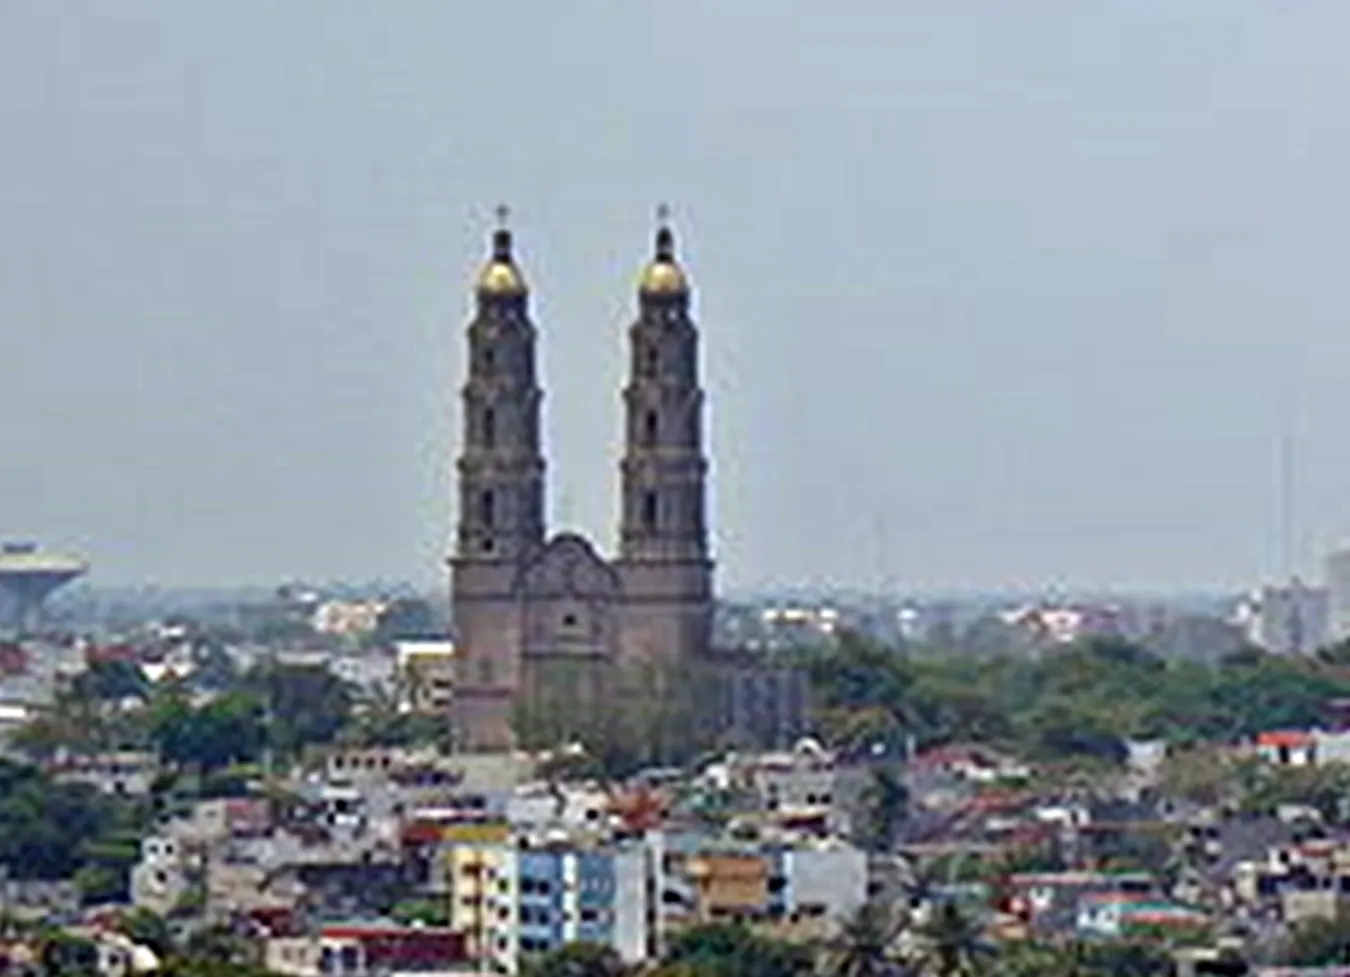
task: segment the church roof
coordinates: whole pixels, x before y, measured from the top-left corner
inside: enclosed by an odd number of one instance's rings
[[[524,277],[514,259],[512,234],[506,225],[508,211],[504,206],[497,209],[499,225],[492,235],[490,258],[478,276],[477,289],[481,295],[502,296],[518,296],[526,293],[527,287]]]
[[[653,258],[645,267],[639,280],[639,291],[645,295],[681,295],[689,292],[689,280],[676,258],[674,233],[665,220],[664,209],[661,214],[661,222],[655,237],[655,252]]]

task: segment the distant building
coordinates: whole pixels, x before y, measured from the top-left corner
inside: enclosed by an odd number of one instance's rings
[[[147,796],[160,769],[157,754],[133,750],[89,755],[69,755],[52,762],[48,767],[48,773],[60,782],[83,784],[92,787],[101,793],[116,796]]]
[[[395,646],[397,679],[400,697],[399,706],[401,710],[426,714],[449,715],[454,705],[455,667],[455,645],[448,641],[399,641]]]
[[[861,850],[840,841],[809,845],[790,844],[770,847],[697,844],[690,851],[672,837],[673,846],[665,851],[660,878],[662,931],[670,934],[685,926],[721,920],[762,926],[788,938],[819,938],[827,935],[866,901],[869,875],[867,855]]]
[[[425,926],[404,926],[383,921],[360,921],[324,925],[312,936],[274,938],[264,943],[264,961],[268,970],[291,977],[366,977],[373,974],[408,973],[443,973],[463,970],[467,960],[463,935],[445,928]]]
[[[717,739],[724,743],[768,749],[787,749],[812,731],[812,715],[809,678],[803,668],[780,664],[749,653],[721,652],[711,657],[710,686],[713,692],[705,706],[704,717],[715,731]]]
[[[348,636],[360,636],[375,632],[388,606],[385,601],[352,601],[334,600],[323,603],[313,612],[312,625],[315,631],[321,634]]]
[[[1350,638],[1350,543],[1339,547],[1327,556],[1324,570],[1328,599],[1329,637],[1331,641],[1338,642]]]
[[[1244,627],[1249,642],[1274,653],[1287,654],[1310,653],[1327,644],[1330,639],[1329,592],[1327,588],[1309,585],[1295,577],[1286,585],[1267,585],[1246,599],[1238,609],[1237,622]]]
[[[18,631],[32,631],[40,624],[43,605],[47,598],[59,588],[87,573],[90,565],[83,558],[62,554],[41,552],[34,543],[0,543],[0,606],[9,626]]]

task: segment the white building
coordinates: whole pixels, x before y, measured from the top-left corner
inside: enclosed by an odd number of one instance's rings
[[[414,712],[432,714],[447,714],[453,709],[456,664],[454,643],[447,641],[404,641],[396,643],[395,650],[397,682],[400,692],[400,708]]]
[[[1331,638],[1329,588],[1309,585],[1295,577],[1286,585],[1267,585],[1249,597],[1239,609],[1237,621],[1244,628],[1248,642],[1275,653],[1287,654],[1309,653],[1329,643]]]
[[[518,973],[521,955],[548,952],[575,941],[612,947],[626,963],[635,964],[648,960],[651,942],[650,915],[649,854],[641,845],[622,848],[553,848],[538,850],[503,848],[495,862],[494,911],[489,918],[487,947],[491,965],[501,973]]]
[[[1328,597],[1329,635],[1331,641],[1335,642],[1350,638],[1350,542],[1346,542],[1331,552],[1326,559],[1324,572]]]

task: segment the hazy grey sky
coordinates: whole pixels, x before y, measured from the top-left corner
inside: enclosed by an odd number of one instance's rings
[[[510,202],[541,325],[554,516],[612,540],[623,332],[656,201],[671,200],[699,295],[714,436],[716,533],[724,583],[873,581],[881,571],[912,587],[1066,583],[1161,586],[1241,582],[1278,569],[1275,457],[1283,417],[1298,428],[1300,556],[1306,565],[1350,522],[1350,110],[1345,99],[1350,3],[1130,2],[643,0],[164,2],[0,1],[0,531],[88,550],[103,581],[265,582],[284,576],[438,579],[448,537],[467,288],[497,201]]]

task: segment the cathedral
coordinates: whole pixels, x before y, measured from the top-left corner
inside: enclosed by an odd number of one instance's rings
[[[545,519],[546,461],[541,441],[541,403],[536,326],[531,317],[528,285],[504,222],[492,236],[490,254],[476,281],[476,311],[468,326],[468,376],[462,390],[462,447],[457,466],[458,526],[451,565],[452,614],[456,635],[455,737],[462,749],[498,749],[515,743],[520,706],[552,693],[573,711],[603,709],[611,700],[610,678],[616,674],[680,674],[711,653],[714,593],[706,508],[707,457],[705,453],[697,328],[691,315],[691,286],[677,257],[674,233],[662,214],[651,255],[638,279],[635,317],[627,332],[628,380],[623,390],[624,448],[619,473],[621,505],[615,556],[606,559],[588,539],[573,532],[550,534]]]

